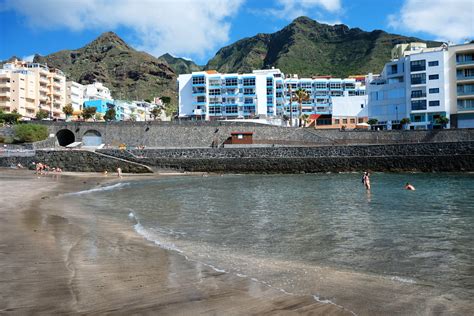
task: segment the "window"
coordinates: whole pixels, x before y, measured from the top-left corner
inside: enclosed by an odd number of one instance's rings
[[[251,95],[255,94],[255,93],[254,89],[250,88],[245,88],[244,91],[244,95]]]
[[[267,87],[272,87],[273,85],[273,79],[271,78],[267,78]]]
[[[327,89],[327,83],[323,82],[316,82],[315,84],[315,88],[318,89]]]
[[[426,74],[424,73],[420,73],[422,74],[412,74],[411,77],[411,83],[412,85],[419,84],[426,84]]]
[[[197,102],[206,102],[206,100],[205,96],[198,96],[197,98]]]
[[[426,61],[424,60],[419,60],[415,61],[411,61],[410,64],[410,68],[411,72],[418,71],[424,71],[426,68]]]
[[[340,124],[340,119],[335,119],[335,124]]]
[[[439,93],[439,88],[430,88],[429,91],[430,94],[435,94]]]
[[[237,78],[226,78],[225,81],[225,85],[228,86],[236,86],[238,85]]]
[[[209,95],[220,95],[221,93],[220,89],[210,89],[209,91]]]
[[[237,106],[226,106],[225,109],[226,113],[229,114],[236,114],[238,113],[238,109]]]
[[[200,84],[204,84],[205,82],[205,78],[204,76],[201,76],[197,77],[193,77],[192,81],[193,80],[192,84],[193,82],[193,85]]]
[[[438,106],[440,105],[440,101],[439,100],[435,100],[433,101],[429,101],[429,105],[430,107],[433,106]]]
[[[429,80],[435,80],[439,79],[439,75],[437,74],[433,74],[435,75],[429,75]]]
[[[439,62],[437,61],[432,61],[428,62],[428,64],[429,67],[438,66],[439,64]]]
[[[246,86],[255,86],[255,78],[244,78],[243,81],[243,85]]]
[[[416,101],[412,101],[411,104],[412,110],[426,110],[427,107],[426,100],[414,100]]]
[[[244,100],[244,104],[253,104],[253,98],[245,98]]]
[[[364,108],[364,104],[361,104],[361,108]]]
[[[426,93],[425,93],[421,90],[413,90],[411,93],[411,98],[419,98],[426,97]]]
[[[355,124],[355,119],[351,118],[350,121],[351,124]]]
[[[267,95],[272,95],[273,93],[273,89],[271,88],[267,88]]]
[[[221,107],[217,106],[210,106],[209,109],[209,114],[221,114]]]
[[[347,124],[347,119],[344,119],[342,120],[343,124]]]
[[[363,123],[363,118],[358,118],[358,123]]]

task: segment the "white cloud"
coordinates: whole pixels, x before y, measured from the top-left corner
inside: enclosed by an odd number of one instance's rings
[[[266,13],[274,16],[278,18],[290,20],[294,19],[300,16],[308,15],[312,10],[319,9],[323,9],[328,12],[332,13],[336,13],[341,10],[341,0],[276,0],[277,9],[272,8],[267,10]]]
[[[463,42],[465,38],[472,38],[474,35],[474,0],[405,0],[400,12],[389,16],[389,26],[395,29],[413,32],[424,32],[433,35],[437,40],[446,41],[451,41],[457,43]]]
[[[29,62],[33,62],[34,56],[36,55],[30,55],[22,57],[22,60],[25,61]]]
[[[237,13],[244,0],[79,0],[69,1],[59,0],[6,0],[3,10],[13,10],[27,18],[28,23],[35,28],[53,29],[66,28],[76,31],[89,29],[112,30],[122,27],[132,30],[135,37],[138,48],[157,56],[167,52],[177,55],[193,55],[201,57],[212,51],[229,40],[230,24],[228,20]]]

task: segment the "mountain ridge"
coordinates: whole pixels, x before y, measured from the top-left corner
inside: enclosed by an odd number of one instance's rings
[[[390,52],[395,44],[417,41],[426,42],[430,46],[441,45],[439,42],[421,40],[417,38],[388,33],[382,30],[376,30],[369,32],[364,31],[359,28],[350,28],[343,24],[330,25],[320,23],[307,17],[302,16],[297,18],[279,31],[272,33],[260,33],[254,36],[241,39],[220,49],[212,59],[206,64],[205,69],[212,69],[222,72],[248,72],[254,69],[262,69],[274,67],[281,69],[284,73],[296,73],[302,76],[324,75],[345,76],[356,74],[381,71],[384,64],[390,60]]]

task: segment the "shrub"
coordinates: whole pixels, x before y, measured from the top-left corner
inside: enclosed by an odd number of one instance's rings
[[[49,117],[49,112],[45,110],[41,109],[36,113],[36,119],[41,120],[45,119]]]
[[[15,112],[9,113],[4,113],[4,112],[0,110],[0,123],[12,124],[16,124],[21,117],[21,115],[14,111]]]
[[[43,125],[33,124],[19,124],[14,127],[14,131],[15,135],[14,138],[16,142],[34,142],[43,140],[48,137],[48,132],[47,127]]]

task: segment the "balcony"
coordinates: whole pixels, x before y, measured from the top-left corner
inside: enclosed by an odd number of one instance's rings
[[[466,75],[462,74],[464,75],[457,75],[456,79],[458,80],[456,81],[463,81],[467,82],[474,81],[474,75]]]
[[[426,98],[427,94],[426,96],[426,93],[415,93],[417,94],[412,93],[411,95],[411,99]]]
[[[0,97],[9,97],[11,96],[11,92],[8,90],[2,90],[4,91],[0,91]]]
[[[411,66],[410,69],[411,72],[424,71],[426,70],[426,66],[424,65],[418,65],[414,66]]]
[[[474,90],[459,91],[458,89],[457,94],[458,98],[463,98],[474,97]]]
[[[195,105],[206,105],[207,102],[205,101],[193,101],[192,104]]]
[[[474,59],[468,59],[466,60],[457,60],[456,63],[457,68],[459,65],[459,67],[468,66],[473,66],[474,68]]]

